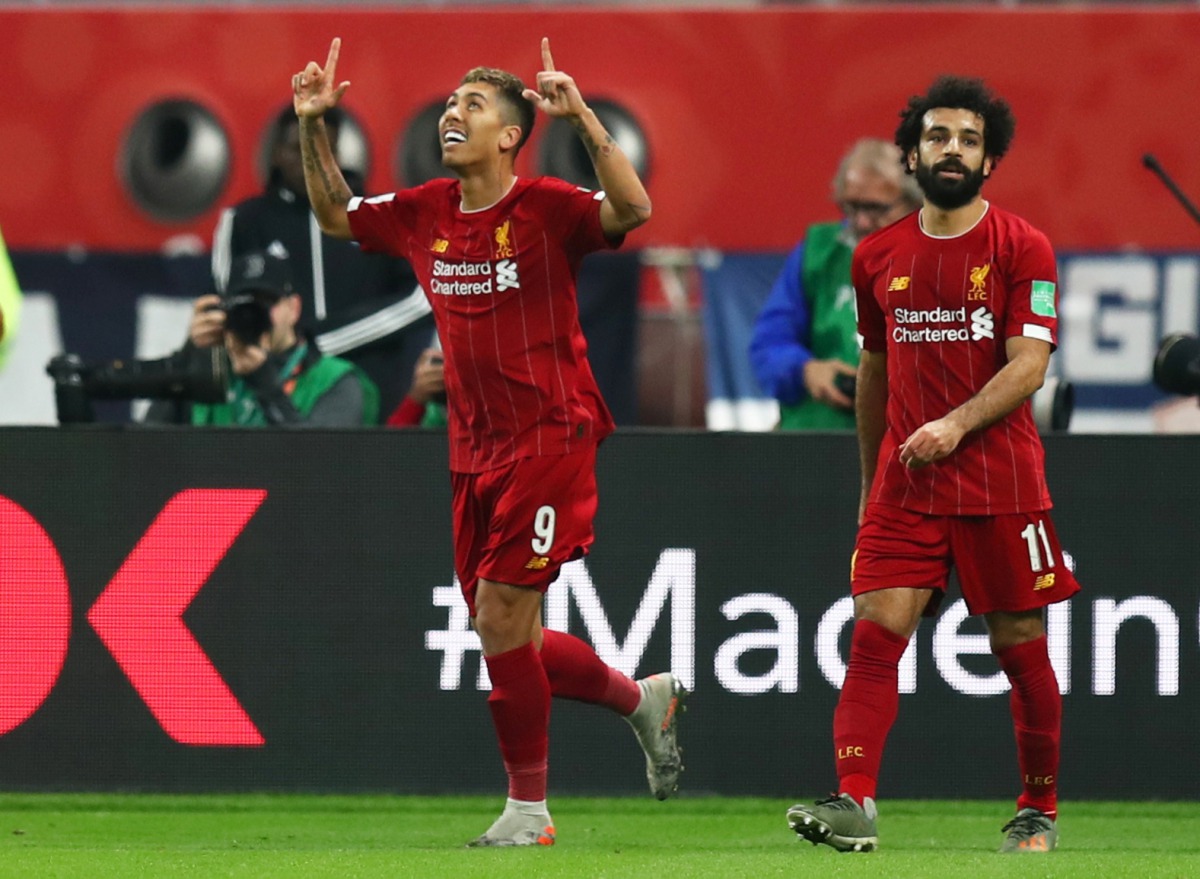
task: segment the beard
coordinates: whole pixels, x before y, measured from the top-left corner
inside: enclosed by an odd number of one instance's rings
[[[982,166],[972,172],[958,160],[948,159],[930,166],[918,161],[915,175],[918,183],[925,196],[933,205],[944,210],[952,210],[965,206],[974,200],[980,192],[985,179]],[[963,176],[957,180],[940,177],[937,172],[948,169],[960,172]]]

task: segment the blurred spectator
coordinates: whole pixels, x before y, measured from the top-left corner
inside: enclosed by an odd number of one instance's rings
[[[356,244],[323,235],[310,211],[301,161],[298,120],[290,104],[282,109],[272,126],[269,180],[263,193],[224,210],[214,233],[212,256],[214,282],[218,293],[225,291],[232,262],[249,251],[264,251],[288,261],[293,281],[303,303],[301,328],[323,353],[344,357],[362,368],[380,389],[382,412],[390,412],[403,398],[417,357],[429,345],[433,330],[429,305],[407,262],[392,256],[363,254]],[[340,110],[326,121],[336,153],[338,131],[346,123]],[[353,173],[345,173],[353,191],[361,193],[361,179]]]
[[[238,259],[232,267],[225,298],[207,294],[195,300],[187,348],[197,352],[223,345],[232,373],[226,402],[217,404],[160,402],[153,405],[146,421],[190,423],[199,426],[213,425],[356,426],[377,424],[379,407],[378,390],[364,372],[349,361],[323,354],[296,330],[302,313],[302,300],[290,281],[287,261],[269,254],[252,252]]]
[[[813,224],[787,259],[757,319],[750,347],[751,364],[763,389],[780,402],[781,430],[854,429],[853,392],[859,354],[853,290],[850,277],[851,255],[859,239],[902,218],[921,204],[921,193],[914,180],[905,174],[898,148],[882,140],[863,139],[856,142],[842,160],[832,182],[833,196],[843,215],[843,221]]]
[[[414,369],[412,384],[403,401],[390,413],[385,422],[389,427],[445,427],[447,423],[444,371],[444,359],[441,349],[431,347],[422,352]]]
[[[22,303],[22,295],[8,255],[3,237],[0,234],[0,367],[2,367],[9,347],[9,341],[13,336],[17,327]]]

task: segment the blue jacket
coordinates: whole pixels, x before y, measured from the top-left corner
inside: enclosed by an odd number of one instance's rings
[[[755,322],[750,349],[751,364],[758,380],[764,391],[785,405],[796,404],[808,397],[803,380],[803,368],[813,355],[807,346],[811,329],[811,317],[803,285],[804,241],[800,242],[789,254]]]

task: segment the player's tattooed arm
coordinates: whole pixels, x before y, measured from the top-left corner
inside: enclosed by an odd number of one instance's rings
[[[591,158],[599,183],[607,196],[600,206],[600,220],[605,234],[615,239],[645,223],[651,215],[650,199],[634,167],[619,145],[605,129],[594,112],[585,103],[572,77],[555,68],[548,39],[543,38],[541,46],[543,69],[537,76],[537,89],[526,89],[524,96],[548,115],[566,119],[577,131]]]
[[[632,164],[614,139],[603,127],[593,112],[589,111],[571,120],[591,158],[599,182],[607,197],[601,208],[601,221],[606,234],[613,236],[622,235],[646,222],[651,216],[651,202]]]
[[[322,117],[326,111],[336,106],[350,84],[347,80],[336,85],[336,70],[341,44],[340,37],[332,41],[324,68],[311,60],[303,70],[292,77],[293,105],[299,119],[301,148],[306,187],[313,212],[324,232],[339,238],[352,238],[346,208],[352,194],[337,164]]]
[[[326,144],[324,152],[318,140],[328,139],[322,123],[309,118],[301,121],[302,152],[306,183],[310,190],[310,200],[313,195],[313,182],[316,182],[316,194],[320,201],[326,201],[333,207],[345,207],[353,195],[333,157],[331,148]],[[329,153],[328,158],[321,153]]]
[[[614,138],[605,131],[602,142],[598,143],[588,130],[581,118],[575,117],[571,122],[579,135],[593,162],[602,157],[606,158],[612,155],[618,146]]]
[[[336,237],[351,238],[347,211],[347,206],[353,194],[336,162],[322,119],[302,117],[300,121],[300,139],[305,182],[311,207],[323,231]]]

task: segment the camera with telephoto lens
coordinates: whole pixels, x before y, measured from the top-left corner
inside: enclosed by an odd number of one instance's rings
[[[116,360],[89,364],[76,354],[61,354],[48,361],[47,372],[54,380],[56,406],[60,425],[95,422],[92,400],[166,399],[205,403],[219,403],[225,400],[228,383],[228,360],[220,348],[202,349],[189,348],[164,358],[155,360]]]
[[[1165,392],[1187,396],[1200,395],[1200,337],[1186,333],[1175,333],[1162,338],[1153,363],[1152,377],[1155,384]],[[1159,178],[1192,218],[1200,224],[1200,212],[1163,168],[1154,155],[1147,153],[1142,156],[1142,164]]]
[[[1164,338],[1161,342],[1154,361],[1152,374],[1154,383],[1165,392],[1182,395],[1200,395],[1200,338],[1194,335],[1182,333],[1175,333]]]

